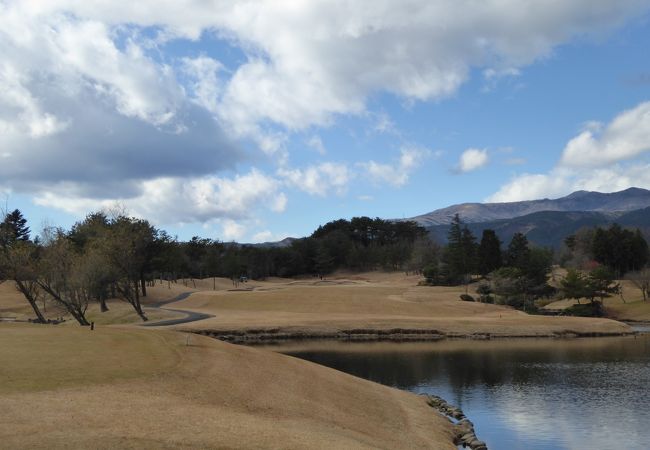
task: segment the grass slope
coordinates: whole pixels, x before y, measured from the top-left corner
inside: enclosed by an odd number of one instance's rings
[[[228,344],[200,336],[192,336],[188,347],[185,335],[168,331],[110,327],[99,327],[93,332],[82,328],[13,324],[1,324],[0,329],[0,436],[1,447],[12,448],[405,448],[430,448],[453,449],[451,425],[430,409],[422,398],[304,361],[270,352]]]

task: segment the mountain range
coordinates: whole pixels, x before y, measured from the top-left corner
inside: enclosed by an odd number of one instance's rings
[[[416,222],[428,230],[432,238],[441,243],[446,242],[449,225],[456,213],[479,239],[484,229],[494,229],[502,242],[508,242],[514,233],[520,232],[526,235],[530,242],[542,246],[559,247],[566,236],[574,233],[582,227],[607,226],[615,222],[625,227],[640,228],[646,237],[650,236],[650,191],[639,188],[630,188],[619,192],[609,193],[578,191],[562,198],[500,203],[466,203],[447,207],[408,219]]]

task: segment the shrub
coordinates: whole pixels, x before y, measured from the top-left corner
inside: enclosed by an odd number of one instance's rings
[[[596,301],[596,302],[585,304],[575,304],[568,308],[564,309],[564,314],[566,315],[582,317],[602,317],[604,313],[601,303]]]

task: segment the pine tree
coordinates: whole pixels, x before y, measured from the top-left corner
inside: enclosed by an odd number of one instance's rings
[[[521,233],[517,232],[513,236],[507,250],[506,260],[507,266],[514,267],[526,272],[530,257],[530,251],[527,238]]]
[[[574,269],[569,269],[566,276],[560,282],[561,290],[564,298],[577,300],[580,304],[580,299],[589,297],[588,280],[578,271]]]
[[[634,232],[630,230],[624,229],[619,224],[613,224],[606,230],[599,228],[595,231],[592,243],[592,250],[595,260],[613,270],[616,276],[622,276],[628,271],[641,269],[648,261],[649,256],[648,251],[648,245],[638,229]]]
[[[476,266],[476,259],[477,249],[475,239],[472,233],[462,222],[457,213],[452,220],[448,236],[448,244],[445,250],[444,257],[444,272],[448,274],[448,282],[452,284],[467,282],[468,275],[472,273]]]
[[[8,242],[17,241],[29,241],[30,235],[30,228],[26,225],[27,221],[19,210],[17,209],[9,213],[7,213],[4,220],[0,226],[2,230],[2,236],[3,240],[7,240]]]
[[[457,213],[452,220],[448,234],[448,242],[443,255],[444,271],[448,276],[450,284],[455,284],[460,282],[464,274],[463,252],[462,235],[462,221]]]
[[[464,274],[470,274],[476,272],[478,261],[477,257],[478,255],[478,247],[475,237],[469,228],[466,226],[462,228],[461,237],[461,243],[463,259],[463,270]]]
[[[494,230],[486,229],[483,232],[480,244],[478,249],[479,271],[483,276],[497,269],[502,266],[501,243]]]

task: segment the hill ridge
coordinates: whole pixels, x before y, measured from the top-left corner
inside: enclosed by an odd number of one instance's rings
[[[411,220],[426,228],[438,225],[448,225],[457,213],[465,223],[476,223],[522,217],[533,213],[549,211],[562,212],[599,212],[607,214],[622,213],[650,207],[650,190],[634,187],[620,191],[609,193],[604,193],[593,191],[576,191],[566,196],[555,199],[543,199],[512,202],[490,203],[462,203],[435,210],[428,213],[412,217],[404,220]]]

